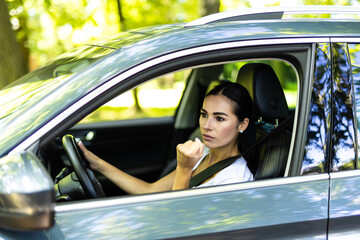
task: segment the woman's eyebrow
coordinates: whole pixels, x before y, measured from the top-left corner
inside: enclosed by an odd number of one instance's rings
[[[228,116],[226,113],[222,112],[214,112],[213,115],[221,115]]]
[[[220,115],[227,116],[229,115],[223,112],[214,112],[213,115],[218,115],[216,116]],[[201,112],[208,113],[203,107],[201,110]]]

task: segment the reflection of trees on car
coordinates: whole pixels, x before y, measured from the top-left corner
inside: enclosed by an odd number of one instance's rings
[[[333,99],[334,105],[333,103],[334,119],[333,117],[334,131],[332,141],[334,146],[332,149],[333,162],[331,167],[333,171],[351,169],[355,169],[356,158],[355,149],[355,135],[353,109],[353,91],[350,86],[352,86],[351,81],[350,63],[347,57],[347,44],[338,43],[333,45],[332,51],[334,60],[333,65],[334,78],[333,81],[334,94]]]
[[[311,105],[310,103],[309,125],[307,131],[307,141],[305,147],[305,152],[302,170],[302,174],[319,173],[327,172],[328,167],[326,160],[329,153],[327,149],[330,133],[330,113],[329,109],[325,109],[324,106],[329,106],[331,90],[330,48],[329,44],[318,44],[315,59],[316,64],[315,69]]]
[[[310,137],[306,145],[306,151],[303,166],[304,168],[303,173],[319,172],[327,172],[330,167],[332,171],[351,169],[356,167],[356,146],[353,110],[353,90],[348,86],[351,86],[351,79],[349,69],[350,63],[347,57],[347,44],[333,44],[332,51],[334,62],[330,64],[330,52],[327,46],[323,46],[322,50],[317,49],[316,58],[317,62],[314,83],[312,102],[310,110],[309,125],[307,134]],[[329,167],[324,159],[333,158]],[[324,109],[323,106],[334,106],[330,109]],[[330,125],[334,126],[333,132],[330,132]],[[331,66],[332,66],[334,75],[331,77]],[[329,98],[332,91],[334,95],[332,99]],[[325,105],[325,101],[334,103]],[[331,149],[330,145],[334,146]]]

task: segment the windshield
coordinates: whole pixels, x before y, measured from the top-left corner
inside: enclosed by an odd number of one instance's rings
[[[73,51],[61,56],[60,58],[49,64],[19,79],[13,83],[3,88],[0,92],[0,96],[1,100],[0,105],[0,119],[1,119],[22,109],[42,99],[72,76],[74,73],[79,72],[87,67],[100,58],[112,52],[115,49],[86,46],[84,46]]]

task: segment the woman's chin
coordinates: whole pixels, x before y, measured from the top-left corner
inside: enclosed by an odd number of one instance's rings
[[[212,142],[208,141],[205,141],[204,139],[203,143],[206,147],[210,149],[217,148],[218,146]]]

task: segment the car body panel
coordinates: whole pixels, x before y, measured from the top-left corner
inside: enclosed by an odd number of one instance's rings
[[[330,216],[329,225],[329,239],[358,239],[360,236],[360,232],[359,228],[358,223],[360,219],[359,197],[359,193],[357,187],[360,183],[360,170],[353,170],[351,171],[342,172],[336,173],[331,173],[331,182],[330,184],[331,188],[329,218]]]
[[[170,238],[203,234],[208,234],[253,228],[260,228],[291,223],[299,223],[309,221],[318,221],[315,238],[325,238],[326,231],[328,204],[327,199],[329,186],[328,174],[301,178],[277,179],[260,182],[255,182],[209,188],[197,189],[186,192],[161,193],[128,198],[108,200],[66,205],[58,205],[56,209],[56,220],[67,239],[100,238],[109,238],[113,236],[129,239],[153,239]],[[301,239],[303,235],[308,239],[307,233],[302,229],[293,228],[291,232],[294,237]],[[271,236],[262,236],[263,239],[274,238],[275,234]]]

